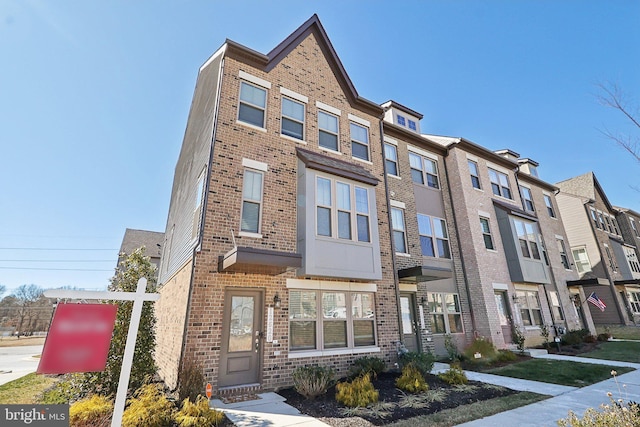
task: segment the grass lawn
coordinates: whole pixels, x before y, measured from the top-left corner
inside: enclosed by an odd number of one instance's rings
[[[43,391],[55,383],[58,379],[32,373],[0,386],[0,404],[36,404]]]
[[[640,363],[640,342],[627,342],[624,341],[620,342],[603,342],[599,344],[599,348],[587,353],[579,354],[580,357],[622,361],[636,363]]]
[[[510,377],[557,384],[577,387],[581,387],[592,384],[611,378],[611,371],[615,370],[619,375],[634,370],[631,368],[617,367],[606,365],[598,365],[585,363],[540,359],[532,359],[527,361],[506,366],[483,371],[482,372]]]
[[[426,416],[421,416],[399,421],[395,423],[388,424],[387,427],[447,427],[478,419],[523,406],[549,398],[549,396],[528,392],[523,392],[517,394],[464,405],[462,405],[454,409],[443,410],[437,413]]]
[[[46,337],[23,337],[19,338],[15,337],[0,337],[0,347],[9,347],[24,346],[43,345]]]
[[[622,339],[640,340],[640,326],[611,325],[603,325],[595,327],[598,334],[608,332],[612,334],[613,338]]]

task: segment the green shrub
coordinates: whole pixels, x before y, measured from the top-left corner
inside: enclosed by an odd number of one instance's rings
[[[609,333],[601,333],[597,335],[597,340],[600,341],[608,341],[611,336]]]
[[[365,407],[370,404],[378,401],[379,394],[371,382],[369,374],[365,374],[352,380],[351,382],[338,383],[336,386],[336,400],[342,404],[349,407]]]
[[[113,411],[113,402],[104,396],[94,395],[88,398],[78,401],[71,405],[69,411],[70,427],[107,427],[111,425],[111,418]]]
[[[581,329],[579,330],[573,330],[566,333],[562,338],[562,343],[568,345],[574,345],[581,344],[586,336],[591,335],[587,329]]]
[[[487,340],[483,338],[476,338],[471,344],[470,346],[465,349],[464,353],[465,359],[472,363],[476,363],[480,364],[484,363],[488,363],[494,360],[497,356],[497,350],[493,344]],[[475,358],[475,353],[480,353],[481,358]]]
[[[299,367],[294,371],[292,376],[295,390],[304,397],[309,398],[314,398],[322,394],[326,393],[327,390],[333,383],[335,373],[332,368],[317,366],[307,366],[305,367]]]
[[[525,349],[525,345],[526,337],[524,333],[521,328],[517,325],[514,324],[512,327],[512,337],[513,341],[516,345],[518,350],[522,353],[523,353]]]
[[[459,360],[461,355],[457,347],[456,343],[451,334],[446,334],[444,337],[444,345],[448,355],[449,360],[454,361]]]
[[[506,350],[499,350],[497,354],[497,356],[495,360],[501,362],[507,362],[514,361],[518,360],[518,356],[514,353],[512,351]]]
[[[397,379],[395,383],[398,388],[405,391],[412,393],[417,393],[427,391],[429,387],[420,371],[413,365],[410,364],[405,366],[402,370],[402,375]]]
[[[597,337],[593,335],[588,335],[583,338],[583,342],[588,343],[596,343],[597,341]]]
[[[435,358],[432,353],[428,352],[418,353],[420,352],[408,352],[400,356],[400,364],[402,369],[407,366],[411,365],[417,369],[421,373],[423,377],[426,377],[431,371],[435,362]]]
[[[196,363],[191,360],[186,360],[181,367],[178,378],[178,398],[180,402],[187,398],[191,401],[195,402],[198,396],[202,394],[206,386],[204,374],[202,365]]]
[[[556,423],[561,427],[608,427],[631,426],[636,426],[640,425],[640,407],[634,403],[629,403],[625,406],[615,402],[610,396],[611,404],[607,405],[601,405],[599,412],[593,408],[588,408],[585,412],[583,417],[579,418],[573,411],[569,411],[568,417],[560,420]]]
[[[452,364],[449,370],[445,372],[438,375],[438,377],[447,383],[451,385],[458,385],[467,384],[468,380],[464,372],[458,364]]]
[[[65,374],[62,379],[54,384],[49,388],[43,391],[42,395],[39,400],[39,403],[44,404],[67,404],[79,400],[85,396],[81,386],[83,378],[83,374]]]
[[[188,398],[183,401],[181,409],[175,414],[174,418],[179,427],[208,427],[217,426],[221,424],[225,418],[224,414],[220,411],[215,410],[210,408],[208,399],[200,394],[196,399],[195,403],[192,403]]]
[[[169,401],[158,385],[150,384],[140,387],[134,394],[134,398],[129,400],[127,409],[123,412],[122,427],[135,427],[143,425],[147,427],[159,427],[170,426],[173,420],[173,414],[175,407],[173,403]]]
[[[351,369],[351,373],[352,377],[356,377],[365,374],[371,374],[372,378],[377,378],[378,374],[384,371],[386,367],[384,360],[380,358],[373,356],[365,356],[355,360],[353,365]]]

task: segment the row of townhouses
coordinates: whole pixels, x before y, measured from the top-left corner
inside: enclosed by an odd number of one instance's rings
[[[640,266],[637,255],[640,214],[611,205],[592,173],[553,185],[538,177],[536,162],[510,150],[491,151],[466,139],[431,135],[421,132],[421,114],[394,101],[379,105],[359,96],[318,19],[315,15],[266,55],[229,40],[201,66],[176,169],[159,271],[161,300],[157,303],[157,361],[163,381],[175,388],[181,368],[190,364],[200,366],[218,394],[289,386],[294,368],[312,364],[331,366],[343,375],[353,360],[366,355],[380,357],[392,366],[400,344],[413,351],[446,354],[444,339],[449,336],[461,350],[479,336],[502,348],[513,347],[515,326],[526,335],[528,346],[540,343],[544,324],[555,334],[585,327],[595,334],[595,323],[633,323],[640,312]],[[593,292],[607,308],[603,311],[586,301]]]

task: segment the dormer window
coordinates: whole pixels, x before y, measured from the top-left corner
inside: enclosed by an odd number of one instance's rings
[[[410,119],[408,121],[408,126],[410,130],[417,131],[417,127],[416,122]]]
[[[530,164],[529,167],[529,171],[530,175],[531,175],[535,177],[539,177],[536,167]]]
[[[404,127],[405,125],[406,127],[406,122],[405,117],[401,116],[402,115],[397,115],[397,124]]]

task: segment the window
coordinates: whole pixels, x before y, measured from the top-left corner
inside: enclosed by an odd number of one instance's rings
[[[533,166],[534,165],[529,164],[529,171],[530,175],[535,176],[533,177],[537,177],[539,176],[537,171],[537,167]]]
[[[629,247],[623,246],[623,250],[627,259],[629,265],[631,270],[635,273],[640,273],[640,264],[637,257],[636,253],[634,249]]]
[[[609,266],[614,272],[617,270],[615,262],[611,252],[609,246],[605,244],[605,250],[608,260]]]
[[[532,258],[537,260],[541,259],[539,248],[537,227],[535,223],[525,222],[520,220],[514,219],[514,224],[519,241],[522,256],[526,258]]]
[[[462,317],[458,294],[442,293],[428,293],[428,308],[431,319],[431,326],[433,334],[459,333],[463,333]]]
[[[417,215],[422,255],[426,256],[451,259],[446,221],[442,219],[421,214]]]
[[[338,232],[338,238],[351,240],[352,236],[351,231],[351,193],[349,185],[341,182],[336,182],[337,202]]]
[[[551,304],[553,318],[560,321],[564,320],[564,316],[562,308],[560,302],[558,294],[556,291],[550,291],[549,294]]]
[[[325,148],[335,151],[339,151],[338,140],[338,120],[337,116],[322,111],[318,111],[319,140],[319,146]]]
[[[495,195],[510,199],[512,198],[507,175],[501,172],[491,169],[489,169],[489,175],[491,183],[492,190]]]
[[[352,147],[352,156],[361,159],[365,160],[369,160],[369,147],[368,130],[366,127],[362,126],[352,123],[350,123],[350,128]]]
[[[198,179],[196,187],[196,198],[193,212],[192,221],[192,239],[196,238],[200,230],[200,225],[203,199],[204,195],[205,168],[201,173]]]
[[[408,119],[408,127],[410,130],[417,131],[417,129],[416,122],[410,119]]]
[[[590,209],[591,217],[596,228],[600,229],[600,224],[598,220],[597,214],[594,208],[592,207],[590,207]]]
[[[537,291],[523,291],[517,290],[516,295],[518,299],[518,303],[523,324],[526,326],[538,326],[543,324],[539,299]]]
[[[241,220],[241,231],[259,233],[262,200],[263,188],[263,174],[257,171],[246,169],[244,174],[243,185],[243,198]]]
[[[608,232],[610,233],[614,233],[614,229],[612,225],[611,219],[608,215],[604,214],[604,216]]]
[[[395,176],[399,176],[398,170],[397,159],[397,149],[395,145],[384,143],[385,157],[385,162],[387,173]]]
[[[550,196],[545,194],[546,195],[543,195],[545,203],[547,210],[548,215],[553,218],[556,218],[556,215],[553,206],[552,201]]]
[[[348,240],[355,240],[361,242],[371,242],[370,221],[369,190],[363,187],[323,177],[317,177],[316,186],[316,210],[317,214],[316,223],[318,235]]]
[[[403,210],[398,208],[391,208],[392,218],[393,240],[394,238],[395,251],[401,253],[407,253],[404,216]]]
[[[640,238],[640,233],[637,227],[635,220],[632,218],[630,218],[630,222],[633,232],[635,236]]]
[[[439,187],[437,166],[436,161],[410,152],[409,157],[411,169],[412,180],[417,183],[422,184],[426,184],[430,187],[438,189]]]
[[[356,218],[357,240],[361,242],[371,242],[370,233],[369,204],[368,190],[364,188],[355,186],[356,212]]]
[[[298,139],[303,140],[304,138],[304,132],[305,110],[304,104],[282,96],[282,108],[281,131],[282,134]]]
[[[317,234],[321,236],[332,236],[332,220],[331,222],[332,213],[331,180],[322,177],[318,177],[317,182],[316,200],[317,206]]]
[[[404,117],[400,115],[397,115],[397,124],[401,126],[406,126],[406,122]]]
[[[480,217],[480,223],[483,235],[483,238],[486,249],[494,250],[495,249],[492,237],[488,218]]]
[[[523,200],[525,210],[533,212],[535,211],[533,200],[533,197],[530,189],[526,187],[520,187],[520,188]]]
[[[476,162],[468,159],[468,163],[470,174],[472,186],[477,189],[481,189],[478,167],[478,166]]]
[[[565,269],[571,269],[565,246],[564,241],[563,239],[557,239],[558,250],[559,250],[561,261]]]
[[[265,127],[266,92],[266,90],[243,81],[242,83],[241,81],[239,110],[238,115],[238,120],[261,128]]]
[[[585,247],[580,247],[578,248],[572,248],[572,253],[578,273],[582,274],[588,272],[592,270],[588,256]]]
[[[597,213],[599,221],[600,227],[598,227],[604,231],[607,231],[607,228],[605,224],[604,217],[602,212],[598,211]]]
[[[617,235],[621,235],[619,226],[618,225],[617,219],[615,217],[611,217],[611,222],[613,226],[614,230],[614,233]]]
[[[375,332],[375,313],[374,294],[369,292],[324,291],[311,290],[290,290],[289,297],[290,350],[319,350],[343,348],[351,348],[376,345]]]
[[[627,294],[630,306],[631,309],[633,313],[640,313],[640,292],[634,292],[628,291]]]

